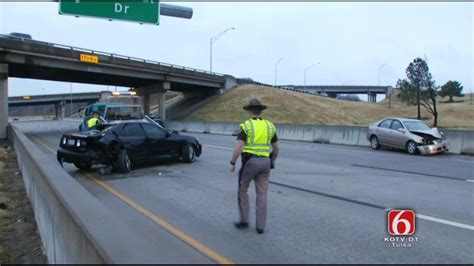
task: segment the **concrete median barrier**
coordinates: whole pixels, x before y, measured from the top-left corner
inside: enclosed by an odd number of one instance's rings
[[[360,146],[369,146],[370,144],[366,137],[367,131],[367,126],[346,126],[324,125],[303,125],[277,124],[277,132],[279,139],[286,140],[303,141],[321,143]],[[215,122],[176,121],[170,121],[166,123],[169,129],[186,132],[207,133],[211,134],[234,135],[239,131],[239,124],[235,123]],[[447,140],[450,144],[450,153],[461,154],[474,155],[474,131],[462,130],[453,130],[444,130]]]
[[[170,246],[166,241],[159,247],[133,233],[134,229],[126,225],[119,216],[108,209],[73,178],[64,171],[55,160],[45,153],[18,129],[14,124],[9,127],[9,140],[13,143],[28,196],[34,211],[38,228],[49,263],[82,263],[172,263],[181,260],[182,254],[179,249],[168,250],[162,247]]]

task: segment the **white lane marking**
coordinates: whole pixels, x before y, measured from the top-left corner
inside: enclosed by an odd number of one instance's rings
[[[207,144],[204,144],[204,146],[214,148],[228,150],[234,150],[231,148],[220,146],[211,145]]]
[[[452,226],[470,230],[474,230],[474,226],[456,222],[451,221],[434,217],[429,216],[421,214],[416,214],[416,218],[417,217],[421,219],[427,220]]]
[[[470,182],[474,183],[474,180],[469,179],[465,181]]]

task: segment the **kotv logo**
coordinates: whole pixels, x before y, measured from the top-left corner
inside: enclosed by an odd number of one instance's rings
[[[390,210],[388,214],[388,230],[389,234],[394,236],[401,235],[413,235],[415,232],[415,212],[412,210]]]

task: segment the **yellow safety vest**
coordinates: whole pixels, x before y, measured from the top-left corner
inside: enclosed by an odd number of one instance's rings
[[[247,153],[265,157],[269,157],[270,153],[270,148],[272,139],[276,133],[276,128],[273,123],[267,120],[261,119],[250,119],[239,125],[244,132],[247,136],[246,143],[243,148],[243,153]]]
[[[88,128],[92,128],[95,127],[98,123],[99,125],[99,119],[93,117],[91,118],[87,121],[87,126]]]

